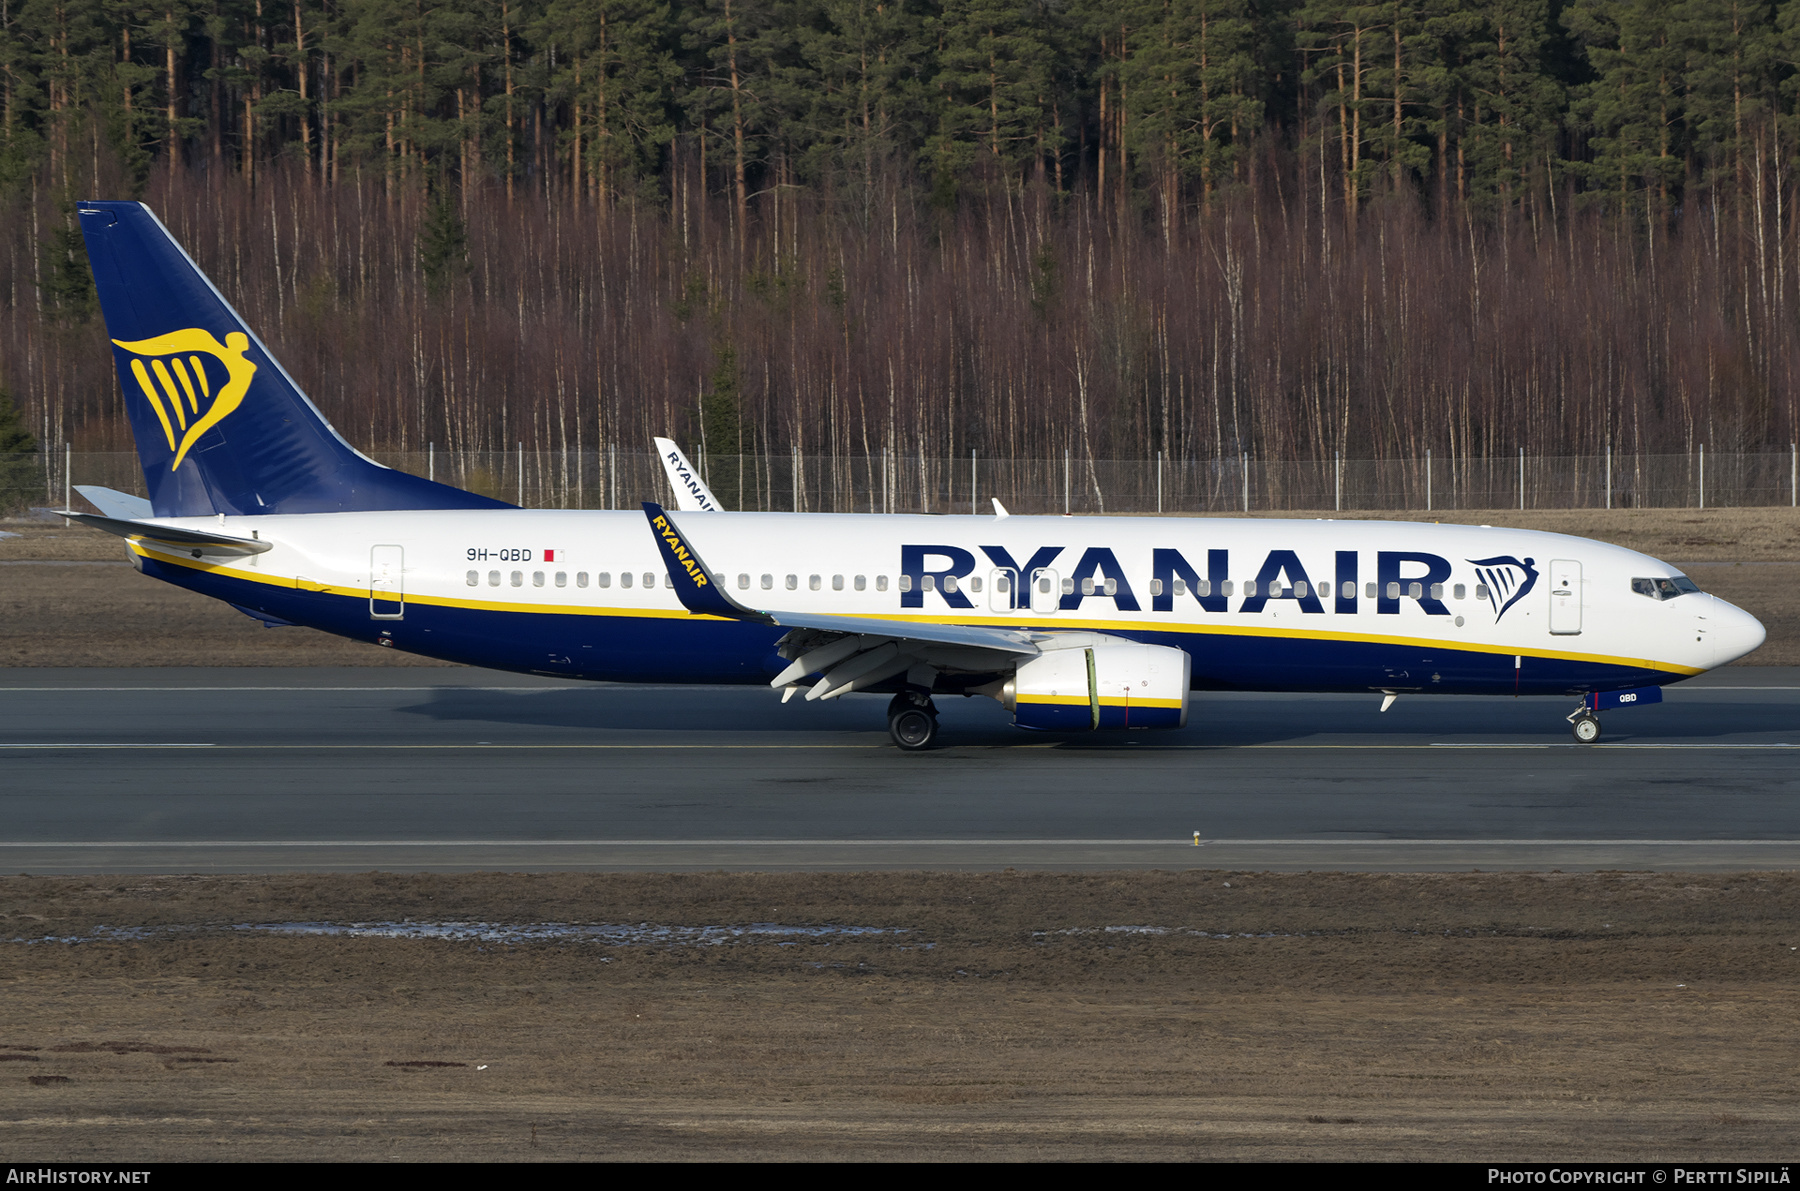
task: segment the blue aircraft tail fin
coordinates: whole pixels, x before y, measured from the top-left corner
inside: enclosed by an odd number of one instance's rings
[[[77,210],[155,516],[240,515],[388,510],[506,508],[509,504],[383,467],[355,450],[339,435],[148,208],[136,202],[87,202]]]

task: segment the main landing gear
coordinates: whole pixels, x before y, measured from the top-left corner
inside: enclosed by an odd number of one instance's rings
[[[888,721],[890,736],[898,747],[906,751],[921,751],[929,748],[935,739],[938,730],[937,709],[931,699],[929,692],[915,688],[909,688],[894,696],[888,707]]]

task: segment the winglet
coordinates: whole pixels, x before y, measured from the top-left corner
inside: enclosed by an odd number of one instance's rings
[[[744,619],[773,623],[768,614],[738,604],[714,580],[715,574],[708,569],[661,506],[653,502],[643,502],[643,507],[679,599],[690,612],[732,619]]]
[[[721,511],[722,507],[686,456],[672,440],[656,436],[654,442],[681,511]]]

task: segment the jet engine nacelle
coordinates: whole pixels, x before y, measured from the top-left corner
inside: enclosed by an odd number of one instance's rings
[[[996,695],[1014,715],[1014,725],[1025,728],[1066,731],[1117,729],[1177,728],[1185,726],[1191,657],[1180,649],[1103,638],[1092,645],[1052,649],[1019,666]]]

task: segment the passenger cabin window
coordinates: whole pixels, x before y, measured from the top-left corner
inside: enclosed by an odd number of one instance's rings
[[[584,571],[576,574],[576,587],[585,589],[588,585],[588,573]]]
[[[774,585],[773,575],[765,573],[761,576],[760,585],[763,590],[771,590]]]
[[[1003,572],[995,577],[996,592],[1003,594],[1007,593],[1011,591],[1011,575]]]
[[[1420,599],[1423,595],[1423,588],[1421,582],[1413,582],[1408,585],[1407,595],[1414,600]]]
[[[832,591],[842,591],[844,588],[844,576],[840,574],[832,576]]]
[[[467,585],[473,587],[479,585],[479,572],[474,570],[467,571],[466,579]]]
[[[533,586],[542,588],[545,584],[545,573],[541,571],[537,571],[533,573]]]
[[[884,592],[888,590],[888,577],[884,575],[880,575],[876,577],[875,583],[877,592]]]
[[[751,584],[751,576],[747,573],[740,573],[737,577],[737,585],[740,590],[748,590]]]
[[[1365,598],[1373,600],[1377,598],[1378,594],[1378,585],[1374,582],[1368,582],[1365,586]],[[1397,597],[1397,585],[1393,585],[1396,589],[1393,594]]]
[[[516,588],[523,586],[523,573],[520,571],[512,571],[510,577],[511,586]]]
[[[1440,583],[1435,583],[1431,585],[1430,592],[1431,598],[1435,600],[1442,600],[1444,593],[1444,586]]]
[[[788,591],[796,590],[798,585],[798,577],[794,574],[788,574],[785,578],[785,586]]]
[[[561,588],[567,586],[568,580],[568,576],[566,572],[557,572],[555,575],[555,586]]]
[[[1220,594],[1225,597],[1231,597],[1234,593],[1234,585],[1232,581],[1228,580],[1223,580],[1220,585]],[[1203,586],[1209,581],[1202,580]],[[1202,594],[1206,594],[1203,589]]]
[[[1154,578],[1150,581],[1149,588],[1151,596],[1159,596],[1163,594],[1163,583],[1161,579]]]
[[[620,587],[626,589],[632,588],[634,581],[634,577],[632,573],[624,572],[620,576]]]
[[[1356,588],[1354,582],[1348,581],[1344,581],[1341,585],[1340,592],[1342,600],[1353,601],[1356,597]]]
[[[957,591],[958,587],[958,580],[956,575],[946,575],[943,579],[942,590],[949,593],[953,593]]]
[[[611,576],[609,572],[601,572],[596,574],[596,583],[599,588],[608,588],[611,584]]]
[[[1490,597],[1490,592],[1488,587],[1484,584],[1477,584],[1474,589],[1474,596],[1477,601],[1487,601]]]
[[[1249,580],[1244,583],[1244,593],[1246,597],[1254,597],[1257,593],[1257,584],[1255,580]]]
[[[866,590],[866,577],[862,575],[857,575],[854,579],[854,589],[859,592]]]
[[[1094,580],[1090,577],[1081,580],[1081,591],[1084,596],[1090,596],[1095,594],[1095,585]]]
[[[1309,584],[1305,581],[1297,581],[1293,587],[1293,592],[1295,597],[1303,599],[1308,597],[1309,591]]]
[[[1074,586],[1074,582],[1072,578],[1064,578],[1061,585],[1062,589],[1062,594],[1073,594]]]
[[[809,590],[814,591],[819,591],[822,587],[822,579],[820,575],[816,574],[809,576],[808,585]]]
[[[911,591],[912,587],[912,579],[910,575],[901,575],[898,579],[898,590],[903,593]]]
[[[1456,584],[1453,588],[1453,598],[1458,601],[1466,599],[1466,584]]]
[[[495,570],[489,572],[488,579],[489,586],[498,587],[501,583],[501,572]]]
[[[970,587],[973,592],[980,593],[983,589],[983,580],[979,577],[972,577],[970,580]]]

